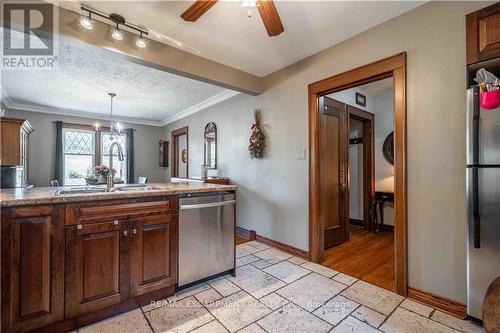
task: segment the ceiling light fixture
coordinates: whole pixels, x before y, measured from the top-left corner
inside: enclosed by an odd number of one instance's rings
[[[121,31],[119,30],[118,23],[117,23],[115,28],[114,28],[113,32],[111,36],[116,40],[121,40],[123,39],[123,35]]]
[[[80,23],[82,27],[88,30],[92,30],[93,27],[91,17],[91,12],[88,12],[88,17],[86,16],[82,16],[80,20]]]
[[[110,105],[110,125],[109,123],[110,131],[110,135],[112,139],[122,134],[123,128],[123,127],[119,122],[115,121],[113,121],[113,98],[116,97],[116,93],[111,93],[111,92],[107,94],[109,95],[111,100]]]
[[[122,15],[114,13],[108,14],[96,10],[86,6],[81,6],[82,11],[88,12],[88,17],[83,15],[80,20],[80,24],[85,28],[89,30],[93,29],[92,24],[91,15],[93,14],[104,19],[112,22],[112,30],[111,37],[114,39],[119,41],[124,39],[124,30],[119,28],[125,28],[125,30],[132,30],[140,34],[136,42],[137,47],[142,48],[146,48],[146,41],[143,35],[148,35],[147,29],[143,28],[131,23],[126,21]]]
[[[250,19],[252,15],[251,8],[255,8],[255,7],[259,6],[259,5],[256,0],[244,0],[242,3],[241,7],[248,8],[248,12],[247,14]]]
[[[140,35],[136,42],[136,46],[140,48],[144,48],[146,47],[146,43],[144,38],[142,36],[142,32],[140,32]]]

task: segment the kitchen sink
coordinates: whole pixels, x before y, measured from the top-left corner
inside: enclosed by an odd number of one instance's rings
[[[107,188],[72,188],[68,189],[62,190],[57,190],[54,194],[54,196],[69,195],[82,194],[97,193],[108,192]]]
[[[128,186],[124,186],[115,188],[114,190],[117,191],[121,192],[126,191],[145,191],[155,190],[159,190],[163,189],[161,187],[145,185],[138,185],[140,186],[134,185],[130,185]]]
[[[54,194],[54,196],[70,195],[87,194],[95,193],[112,192],[125,192],[142,191],[161,190],[162,188],[157,186],[143,185],[124,185],[126,186],[115,187],[110,189],[104,187],[100,188],[96,187],[68,188],[70,189],[57,190]]]

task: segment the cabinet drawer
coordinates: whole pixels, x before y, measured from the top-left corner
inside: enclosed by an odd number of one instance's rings
[[[177,197],[166,197],[160,199],[156,198],[152,199],[139,199],[113,200],[101,202],[90,202],[71,204],[66,205],[66,224],[69,225],[98,222],[114,220],[123,220],[170,213],[177,212],[178,201]]]

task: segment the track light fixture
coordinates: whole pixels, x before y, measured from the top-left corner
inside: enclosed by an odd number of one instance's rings
[[[142,32],[140,32],[140,36],[137,40],[136,42],[136,46],[140,48],[144,48],[146,47],[146,43],[143,37],[142,36]]]
[[[81,6],[81,10],[88,12],[88,16],[81,16],[80,23],[82,27],[88,30],[92,30],[93,26],[91,16],[93,14],[100,17],[104,19],[112,22],[113,26],[111,36],[114,40],[120,41],[124,39],[124,35],[120,27],[120,26],[136,32],[140,34],[139,35],[136,41],[136,46],[140,48],[146,48],[146,42],[142,35],[148,35],[148,31],[138,26],[126,21],[123,16],[115,13],[107,14],[93,9],[85,6]]]
[[[118,22],[112,33],[112,37],[116,40],[121,40],[123,39],[123,35],[118,26]]]
[[[88,30],[92,30],[93,27],[91,17],[91,12],[88,12],[88,16],[82,16],[80,20],[80,23],[82,27]]]

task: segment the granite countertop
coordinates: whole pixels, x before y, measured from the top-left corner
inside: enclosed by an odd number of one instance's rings
[[[234,185],[225,185],[211,184],[196,182],[179,182],[177,183],[151,183],[145,184],[147,190],[140,189],[134,190],[106,192],[82,193],[74,194],[54,195],[57,190],[65,190],[79,188],[85,188],[84,186],[50,187],[19,188],[7,189],[0,189],[0,207],[6,207],[47,204],[60,203],[65,203],[128,198],[136,198],[194,193],[200,193],[218,191],[234,191],[238,187]],[[117,185],[116,188],[127,187],[126,185],[122,186]],[[98,188],[105,188],[105,186],[94,186]]]

